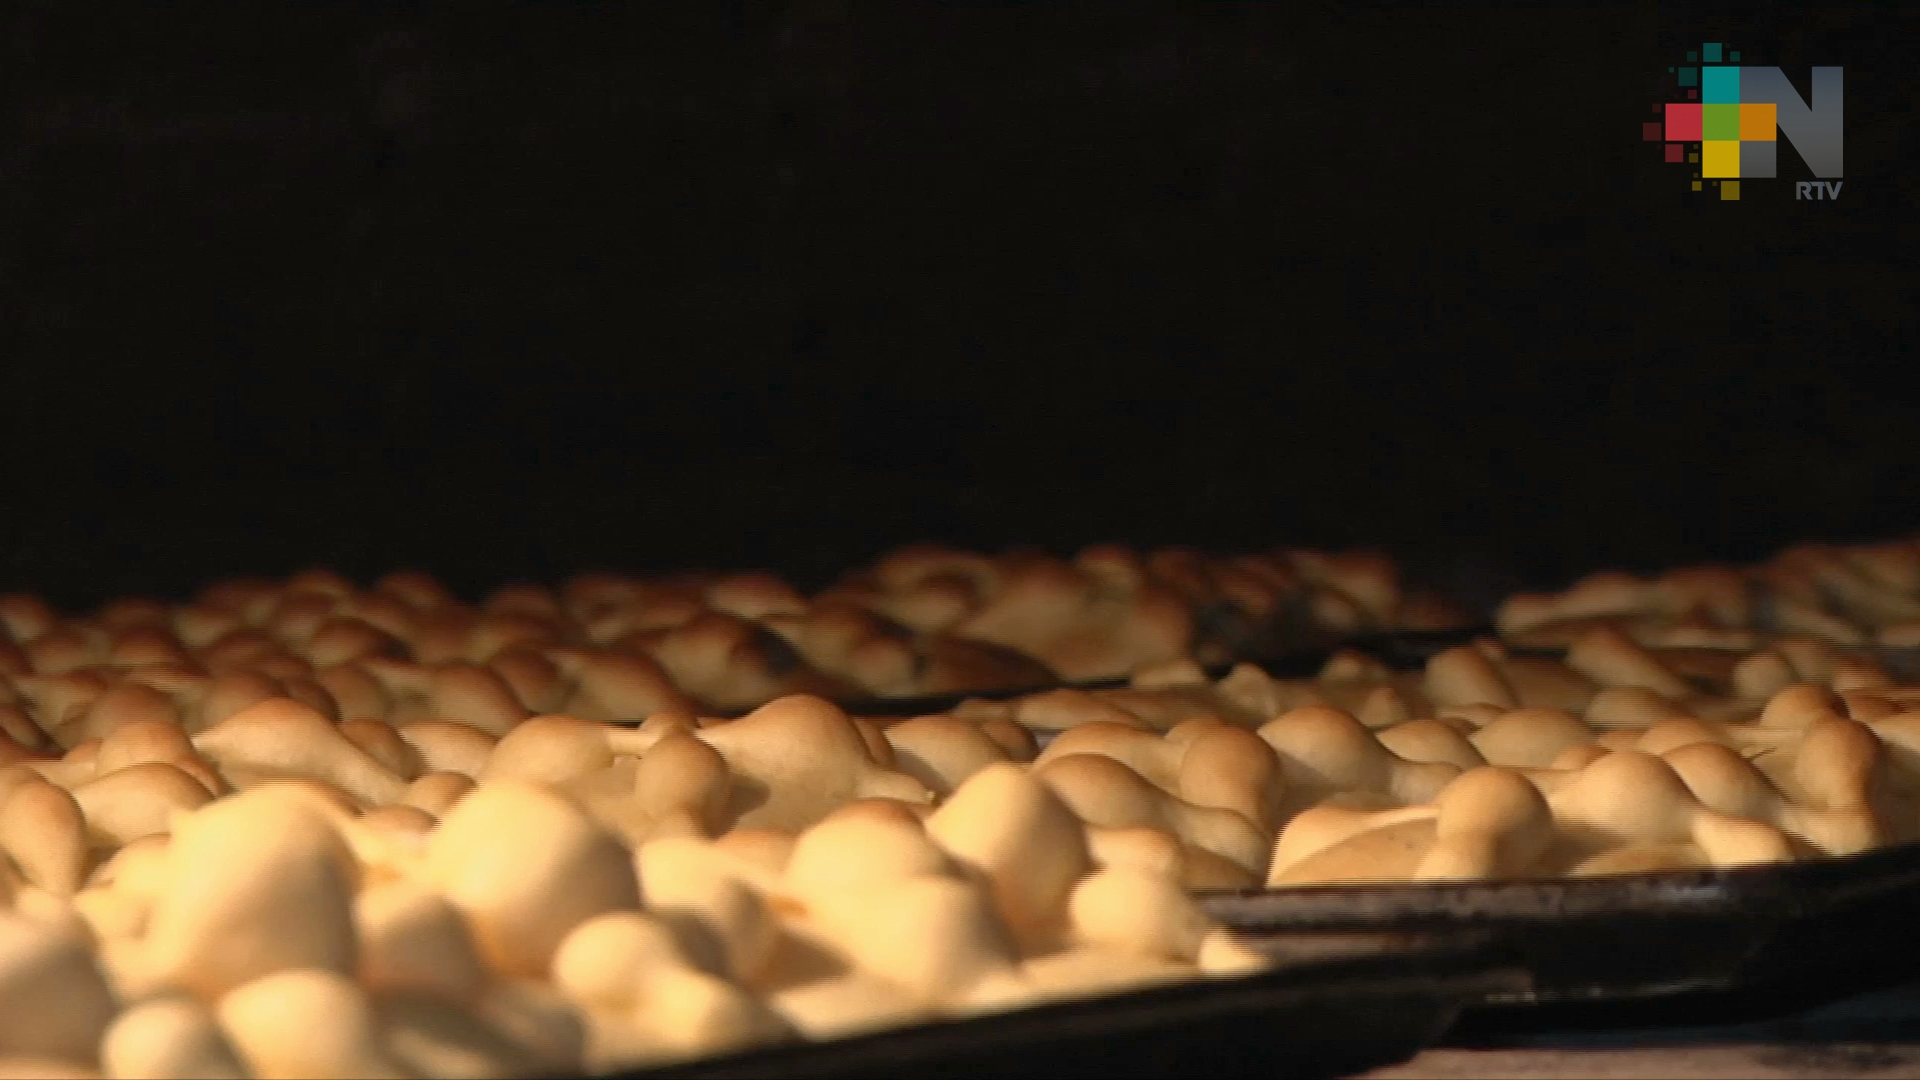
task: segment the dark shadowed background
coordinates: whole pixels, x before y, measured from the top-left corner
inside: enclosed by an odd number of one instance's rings
[[[0,21],[0,584],[78,606],[124,592],[180,595],[214,577],[326,564],[363,577],[403,565],[432,569],[463,590],[598,567],[770,566],[811,582],[902,541],[1071,548],[1097,539],[1214,547],[1381,545],[1427,576],[1470,590],[1559,583],[1588,568],[1758,556],[1794,539],[1861,539],[1920,528],[1920,425],[1914,364],[1914,4],[1832,3],[1731,20],[1698,6],[1273,3],[1252,5],[623,4],[447,10],[336,5],[95,7],[20,0]],[[1810,64],[1845,66],[1847,175],[1838,203],[1793,202],[1797,154],[1735,204],[1709,200],[1640,136],[1669,65],[1701,40],[1726,40],[1806,86]]]

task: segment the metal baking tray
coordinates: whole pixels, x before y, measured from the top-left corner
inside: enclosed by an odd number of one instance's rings
[[[1920,844],[1905,844],[1859,855],[1769,866],[1652,872],[1571,879],[1449,884],[1299,887],[1201,894],[1200,903],[1212,916],[1246,934],[1377,934],[1385,931],[1480,935],[1485,945],[1527,972],[1526,986],[1501,989],[1481,1005],[1618,1002],[1685,994],[1734,992],[1818,994],[1861,990],[1920,971]]]
[[[1180,1077],[1258,1072],[1273,1077],[1338,1077],[1405,1060],[1438,1038],[1470,1003],[1520,986],[1525,975],[1497,962],[1482,936],[1353,935],[1334,939],[1310,935],[1257,935],[1254,942],[1278,960],[1276,968],[1255,976],[1181,984],[816,1043],[786,1045],[618,1075],[623,1080],[655,1080],[853,1078],[1022,1076]]]

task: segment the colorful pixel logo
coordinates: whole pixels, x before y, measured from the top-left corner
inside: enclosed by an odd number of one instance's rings
[[[1843,165],[1843,68],[1812,67],[1811,102],[1805,101],[1779,68],[1741,65],[1741,53],[1716,42],[1686,53],[1687,64],[1667,68],[1676,97],[1683,92],[1686,100],[1655,103],[1652,108],[1662,119],[1643,124],[1643,141],[1664,143],[1664,162],[1692,165],[1692,191],[1702,191],[1704,183],[1718,190],[1721,200],[1739,200],[1743,180],[1777,177],[1781,138],[1795,149],[1817,181],[1796,183],[1796,198],[1838,198]]]

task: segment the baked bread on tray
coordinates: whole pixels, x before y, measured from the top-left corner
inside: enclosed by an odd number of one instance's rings
[[[1920,647],[1920,536],[1907,540],[1855,546],[1803,545],[1790,548],[1756,567],[1702,566],[1677,569],[1647,579],[1616,571],[1593,573],[1559,594],[1519,594],[1506,599],[1495,619],[1500,632],[1513,644],[1561,646],[1579,631],[1601,625],[1617,627],[1645,644],[1743,649],[1779,634],[1812,636],[1847,646]]]
[[[501,1076],[602,1071],[1183,980],[1250,973],[1265,965],[1195,907],[1189,886],[1240,882],[1256,852],[1240,844],[1237,863],[1158,830],[1091,826],[1033,770],[1035,737],[1018,723],[934,716],[890,725],[851,717],[824,699],[1029,687],[1219,651],[1227,638],[1444,619],[1436,604],[1401,604],[1388,563],[1297,554],[1241,564],[1103,549],[1069,562],[1026,555],[982,559],[951,620],[926,612],[941,585],[884,560],[879,589],[848,584],[814,599],[765,574],[577,579],[556,590],[512,585],[468,606],[423,574],[392,574],[366,589],[328,572],[216,584],[186,605],[120,600],[85,618],[65,618],[30,596],[0,597],[0,1076]],[[759,706],[737,721],[711,714]]]
[[[1391,562],[1378,557],[1300,552],[1214,561],[1175,549],[1144,555],[1109,546],[1089,549],[1070,561],[1032,553],[985,556],[922,548],[903,550],[811,599],[765,573],[687,575],[653,580],[586,574],[555,589],[523,584],[499,588],[478,605],[461,603],[427,575],[396,572],[366,589],[326,571],[308,571],[284,581],[236,580],[215,584],[184,605],[128,598],[85,617],[64,617],[31,595],[0,596],[0,676],[18,680],[30,714],[50,694],[62,716],[34,716],[42,728],[85,722],[64,714],[131,680],[193,712],[283,692],[349,718],[430,713],[496,728],[524,715],[562,711],[591,718],[639,720],[670,706],[737,712],[795,692],[849,700],[1030,689],[1060,682],[1124,678],[1139,668],[1188,657],[1212,663],[1327,641],[1371,629],[1460,624],[1456,614],[1434,599],[1403,599]]]
[[[1373,630],[1455,628],[1468,624],[1464,616],[1431,594],[1404,592],[1391,559],[1363,553],[1333,555],[1295,550],[1217,559],[1174,547],[1143,554],[1112,545],[1086,548],[1068,561],[1020,550],[995,557],[923,546],[893,552],[822,594],[878,613],[915,630],[1006,646],[1038,659],[1061,681],[1078,682],[1123,678],[1142,667],[1185,657],[1207,665],[1254,655],[1272,655]]]
[[[1089,822],[1107,827],[1154,823],[1186,842],[1224,854],[1217,815],[1196,815],[1193,806],[1232,805],[1273,844],[1260,848],[1244,833],[1232,840],[1246,875],[1270,886],[1541,877],[1776,862],[1856,853],[1920,838],[1920,689],[1902,688],[1879,666],[1815,638],[1784,638],[1751,653],[1647,648],[1605,626],[1577,636],[1564,660],[1516,656],[1492,640],[1442,651],[1421,672],[1397,673],[1364,656],[1337,653],[1318,678],[1283,680],[1246,665],[1213,682],[1191,664],[1140,673],[1129,690],[1048,692],[1002,702],[968,701],[955,714],[979,721],[1012,721],[1053,735],[1034,766]],[[1195,764],[1184,755],[1201,735],[1238,744]]]
[[[812,599],[763,574],[645,582],[599,575],[552,590],[517,585],[465,606],[423,575],[394,575],[365,590],[328,573],[216,586],[185,606],[126,600],[73,620],[20,596],[0,606],[0,1075],[497,1075],[604,1071],[1170,982],[1247,974],[1266,963],[1199,911],[1195,890],[1349,882],[1467,881],[1762,863],[1845,855],[1920,837],[1920,696],[1866,656],[1814,635],[1783,635],[1751,650],[1650,647],[1613,624],[1583,629],[1556,660],[1482,641],[1443,651],[1414,673],[1342,651],[1313,679],[1278,679],[1246,663],[1210,680],[1204,634],[1174,629],[1224,601],[1245,627],[1377,628],[1447,621],[1401,595],[1378,560],[1292,555],[1236,563],[1096,548],[1071,561],[911,551]],[[1126,688],[1039,692],[908,719],[853,716],[822,697],[1023,682],[1068,671],[1130,674]]]
[[[555,715],[516,721],[502,733],[447,718],[337,720],[311,703],[275,695],[205,723],[185,723],[162,695],[119,711],[60,756],[16,751],[0,772],[0,1075],[222,1076],[497,1076],[597,1072],[1171,982],[1258,971],[1265,962],[1203,916],[1184,887],[1182,845],[1157,831],[1090,828],[1030,767],[1035,741],[1018,725],[935,717],[882,729],[815,697],[786,696],[734,721],[664,710],[636,728]]]

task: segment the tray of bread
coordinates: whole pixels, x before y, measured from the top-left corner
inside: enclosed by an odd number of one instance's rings
[[[1441,1036],[1471,1002],[1524,984],[1524,973],[1495,959],[1483,939],[1467,935],[1391,935],[1304,939],[1294,936],[1272,950],[1272,969],[1253,976],[1149,987],[1086,1000],[1046,1002],[1015,1011],[917,1025],[810,1044],[785,1044],[625,1073],[628,1080],[695,1080],[701,1078],[897,1077],[1060,1076],[1168,1077],[1251,1074],[1291,1077],[1343,1077],[1406,1060]]]
[[[423,574],[395,573],[366,588],[325,571],[216,584],[184,604],[127,598],[75,617],[24,594],[0,597],[0,1074],[50,1076],[436,1076],[601,1075],[777,1048],[728,1068],[805,1071],[804,1046],[823,1042],[920,1070],[952,1039],[1037,1054],[1287,1015],[1299,1030],[1295,1072],[1376,1062],[1381,1047],[1414,1048],[1493,970],[1454,940],[1429,964],[1410,946],[1368,958],[1347,949],[1253,949],[1205,915],[1167,868],[1096,862],[1085,825],[1024,767],[1039,750],[1025,726],[955,721],[972,765],[935,793],[930,771],[895,754],[882,726],[830,701],[1032,689],[1123,676],[1141,666],[1453,620],[1441,604],[1400,598],[1390,563],[1294,551],[1236,560],[1095,548],[1072,559],[917,550],[893,555],[811,597],[766,574],[583,577],[556,589],[510,586],[468,605]],[[1309,1018],[1360,1005],[1398,1010],[1364,1029]]]
[[[1315,677],[1279,677],[1248,663],[1222,675],[1182,661],[1138,672],[1127,689],[1063,689],[1001,701],[971,700],[955,712],[981,722],[1013,720],[1041,734],[1035,766],[1088,820],[1108,829],[1158,823],[1201,852],[1186,873],[1208,911],[1244,932],[1495,929],[1534,976],[1517,1001],[1611,1000],[1819,978],[1851,980],[1920,943],[1905,914],[1920,893],[1920,686],[1911,647],[1773,629],[1738,643],[1644,644],[1632,625],[1597,619],[1521,648],[1467,634],[1414,635],[1387,652],[1339,649]],[[1165,742],[1211,749],[1196,732],[1249,731],[1274,752],[1272,772],[1252,739],[1208,734],[1222,744],[1238,738],[1240,781],[1231,796]],[[1225,840],[1193,807],[1234,806],[1246,820],[1279,823]],[[1879,545],[1872,558],[1896,566],[1891,545]]]
[[[1382,1030],[1411,1033],[1466,1003],[1638,995],[1738,982],[1781,939],[1823,956],[1905,948],[1885,912],[1909,904],[1919,701],[1876,652],[1897,646],[1782,632],[1740,648],[1648,644],[1628,625],[1590,624],[1561,646],[1508,647],[1437,603],[1407,599],[1381,560],[1286,553],[1249,565],[1180,554],[982,557],[913,551],[808,598],[767,575],[577,580],[557,590],[516,585],[469,606],[421,574],[395,574],[366,589],[328,572],[216,585],[184,605],[127,599],[75,618],[24,595],[0,601],[0,1074],[54,1076],[599,1075],[733,1058],[742,1069],[928,1067],[971,1041],[1019,1055],[1241,1021],[1267,1007],[1322,1061],[1357,1027],[1310,1019],[1344,998],[1401,1002]],[[1684,908],[1721,934],[1721,950],[1684,950],[1654,932]],[[941,692],[962,700],[918,715],[872,715],[846,705]],[[1666,967],[1605,968],[1618,952],[1658,953]]]

